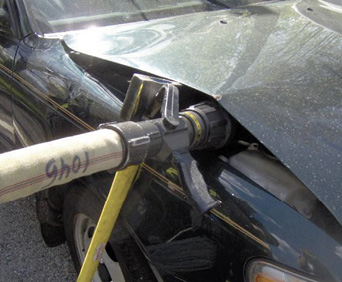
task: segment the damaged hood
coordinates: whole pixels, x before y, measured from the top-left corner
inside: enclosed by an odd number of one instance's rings
[[[309,1],[285,2],[281,1],[232,10],[209,12],[147,22],[115,26],[64,34],[64,41],[70,48],[89,55],[125,65],[180,82],[217,98],[219,103],[281,160],[330,210],[342,224],[342,56],[341,15],[336,7],[320,2]],[[324,14],[329,25],[317,24],[317,19],[324,20]],[[337,26],[334,17],[339,19]]]

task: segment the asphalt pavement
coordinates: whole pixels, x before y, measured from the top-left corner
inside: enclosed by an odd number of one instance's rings
[[[40,234],[40,228],[35,209],[35,202],[34,197],[31,197],[4,204],[0,204],[0,282],[33,282],[48,281],[67,282],[75,281],[77,277],[70,257],[67,245],[64,244],[54,248],[50,248],[46,246]]]

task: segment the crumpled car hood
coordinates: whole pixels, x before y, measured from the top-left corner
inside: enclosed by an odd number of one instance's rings
[[[280,159],[328,207],[338,220],[342,223],[342,65],[342,37],[340,33],[317,24],[308,18],[316,10],[315,2],[302,2],[278,2],[232,10],[210,12],[154,21],[116,26],[64,34],[64,40],[69,47],[80,52],[129,66],[170,79],[175,80],[208,94],[221,96],[219,103]]]

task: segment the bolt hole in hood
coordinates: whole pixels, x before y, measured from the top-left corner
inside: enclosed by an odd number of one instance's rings
[[[341,62],[342,46],[341,24],[342,16],[338,6],[321,1],[280,1],[253,5],[238,9],[214,11],[170,18],[73,32],[63,34],[63,39],[68,47],[79,52],[123,65],[179,82],[212,96],[220,97],[219,103],[258,139],[298,177],[328,208],[341,224],[342,222],[342,123],[342,89],[341,80],[342,66]]]

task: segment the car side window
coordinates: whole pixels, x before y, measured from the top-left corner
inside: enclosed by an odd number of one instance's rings
[[[8,8],[7,4],[4,0],[0,0],[0,32],[4,32],[6,33],[13,34],[13,31],[11,27],[9,16]]]

